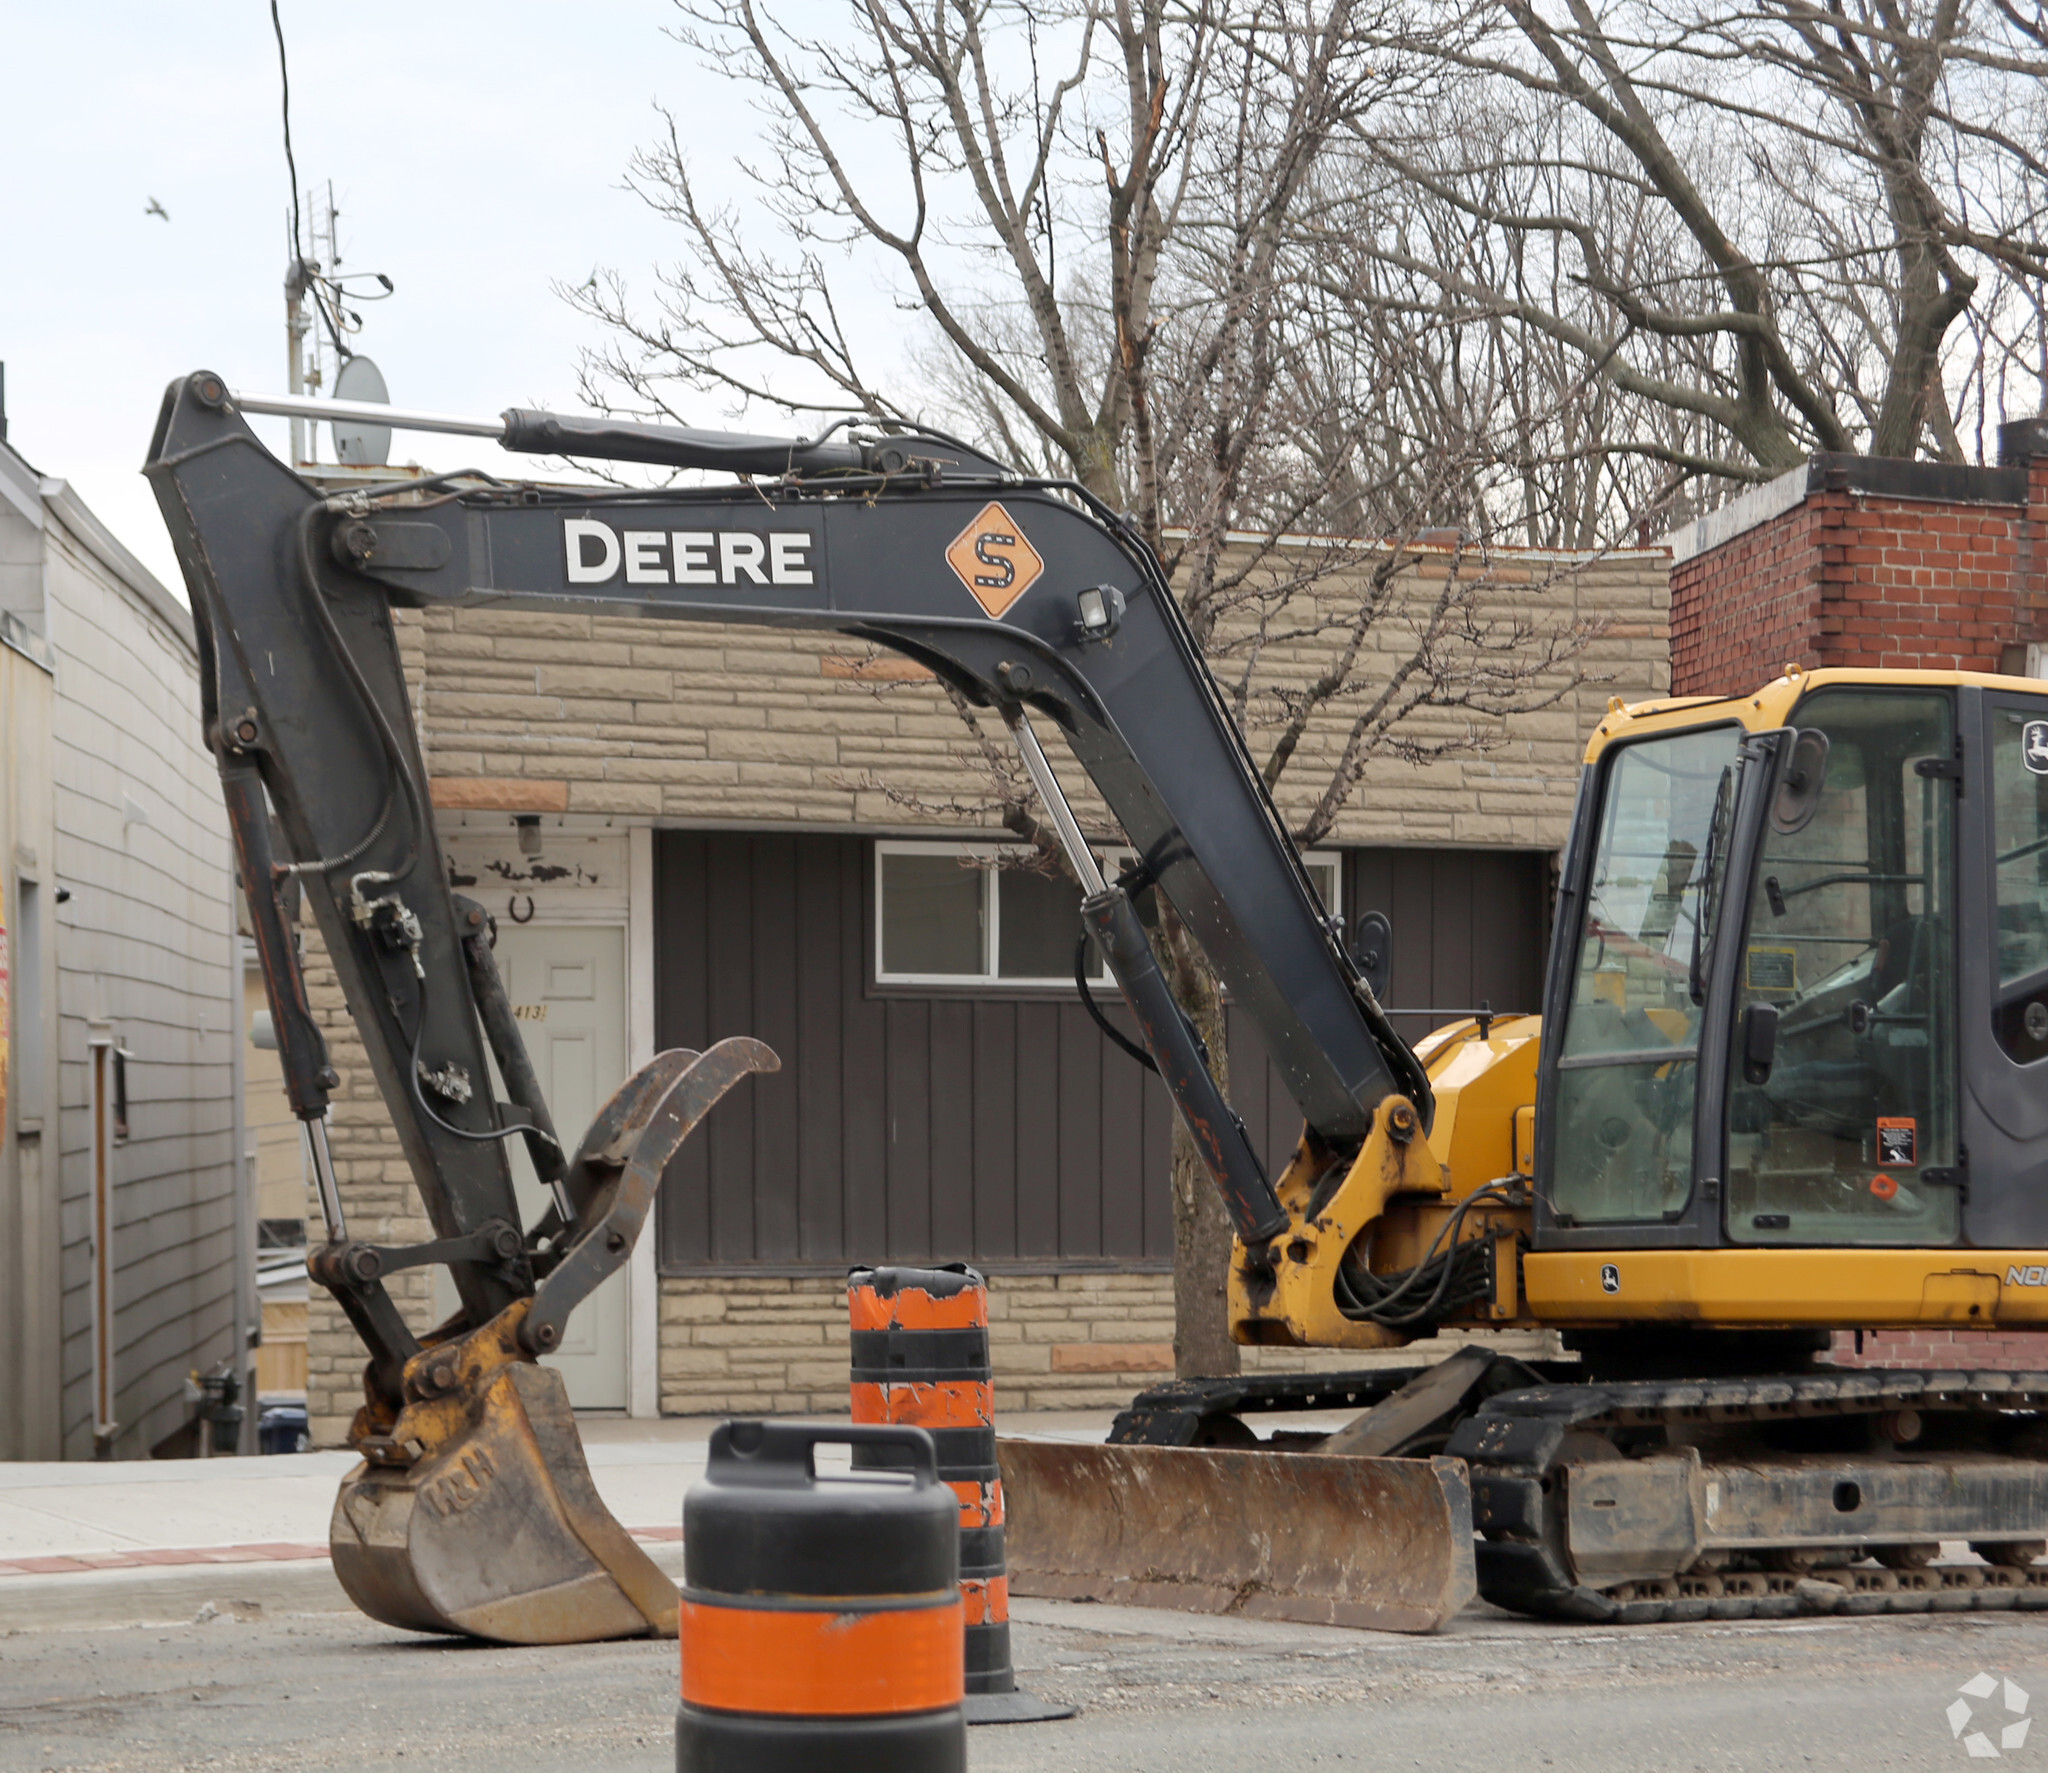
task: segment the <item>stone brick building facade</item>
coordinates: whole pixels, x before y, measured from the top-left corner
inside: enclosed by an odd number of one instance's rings
[[[776,846],[1001,834],[952,808],[985,770],[975,743],[935,683],[910,663],[830,635],[588,614],[443,609],[400,615],[400,638],[442,830],[458,880],[508,925],[614,924],[625,932],[628,1046],[635,1065],[664,1042],[758,1031],[793,985],[779,975],[748,981],[751,1027],[717,1019],[699,1034],[668,1007],[677,891],[660,878],[676,832],[748,835],[763,854]],[[1549,707],[1495,721],[1454,711],[1424,719],[1418,737],[1484,743],[1421,765],[1387,759],[1372,765],[1327,842],[1360,894],[1405,856],[1447,872],[1459,858],[1525,861],[1538,899],[1569,820],[1585,735],[1613,695],[1635,700],[1668,690],[1667,554],[1650,549],[1596,556],[1511,555],[1488,560],[1489,594],[1545,627],[1577,628],[1586,645]],[[628,1409],[636,1414],[843,1409],[847,1377],[842,1260],[809,1249],[715,1261],[690,1257],[667,1231],[643,1237],[630,1280]],[[862,1261],[972,1255],[990,1269],[997,1390],[1003,1407],[1103,1406],[1170,1371],[1171,1279],[1154,1200],[1144,1245],[1102,1233],[1103,1254],[995,1254],[952,1246],[858,1247]],[[384,1242],[426,1237],[409,1175],[330,972],[309,955],[309,985],[341,1075],[332,1139],[353,1230]],[[309,1342],[309,1402],[316,1442],[338,1441],[357,1398],[361,1353],[336,1312],[316,1293]],[[855,991],[899,1023],[929,1016],[935,1052],[950,1021],[988,1008],[877,985],[850,923]],[[1284,815],[1298,820],[1328,780],[1348,714],[1313,724],[1278,790]],[[729,1198],[748,1174],[736,1132],[721,1157],[708,1137],[724,1118],[757,1144],[786,1131],[734,1098],[697,1137],[713,1152],[714,1191]],[[1426,875],[1395,922],[1500,923],[1501,908],[1428,889]],[[1473,982],[1442,969],[1396,980],[1396,1000],[1431,1007],[1462,1004]],[[1400,582],[1406,597],[1432,596],[1448,572],[1474,570],[1449,549],[1427,549]],[[1270,650],[1268,680],[1315,670],[1334,641]],[[1079,1015],[1071,985],[1024,993],[1018,1017]],[[770,912],[757,892],[750,913],[758,930],[796,920],[809,951],[826,937],[798,908]],[[425,1278],[394,1276],[394,1291],[416,1322],[433,1310]],[[1247,1351],[1257,1365],[1356,1364],[1356,1358]],[[1102,816],[1079,769],[1060,765],[1084,823]],[[1382,622],[1391,670],[1405,618],[1398,608]],[[520,820],[544,849],[545,870],[518,846]],[[1544,911],[1539,901],[1529,940],[1539,967]],[[1163,1150],[1163,1121],[1153,1116],[1146,1162]],[[959,1178],[934,1157],[930,1189]],[[1257,1088],[1256,1066],[1237,1066],[1239,1088]],[[1278,1102],[1268,1112],[1276,1138],[1288,1115]],[[660,1212],[675,1212],[673,1171]],[[1108,1138],[1109,1108],[1091,1107]],[[1163,1199],[1163,1173],[1143,1182]]]

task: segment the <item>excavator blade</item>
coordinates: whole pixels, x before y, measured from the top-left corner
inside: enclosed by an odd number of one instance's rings
[[[1007,1513],[1006,1541],[1011,1592],[1415,1633],[1443,1628],[1475,1595],[1476,1583],[1470,1490],[1463,1461],[1019,1441],[998,1441]]]
[[[680,1050],[660,1054],[624,1085],[597,1118],[576,1159],[589,1221],[541,1289],[468,1334],[428,1344],[405,1365],[405,1407],[385,1426],[364,1413],[351,1439],[366,1458],[343,1482],[329,1528],[333,1565],[344,1590],[367,1615],[394,1626],[523,1644],[557,1644],[677,1633],[678,1589],[608,1511],[592,1482],[561,1375],[534,1362],[532,1347],[554,1347],[567,1312],[626,1259],[669,1159],[723,1094],[750,1072],[776,1070],[780,1062],[766,1046],[741,1036],[699,1053]]]

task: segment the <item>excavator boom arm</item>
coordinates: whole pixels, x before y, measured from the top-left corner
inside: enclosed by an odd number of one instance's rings
[[[332,1530],[335,1572],[366,1612],[393,1624],[536,1642],[674,1630],[673,1592],[595,1498],[560,1378],[536,1361],[559,1346],[568,1314],[627,1258],[675,1146],[740,1076],[779,1064],[757,1041],[660,1054],[623,1085],[572,1157],[559,1146],[488,951],[483,909],[449,891],[392,610],[468,606],[585,611],[834,631],[904,653],[1008,725],[1085,893],[1082,914],[1248,1250],[1263,1250],[1291,1220],[1168,985],[1132,896],[1156,885],[1202,946],[1304,1114],[1312,1150],[1353,1158],[1426,1125],[1433,1106],[1425,1069],[1394,1031],[1319,898],[1153,554],[1128,527],[1076,485],[1021,478],[948,438],[901,429],[785,441],[511,411],[494,423],[415,414],[431,429],[493,436],[504,446],[777,478],[640,492],[551,488],[468,473],[325,496],[264,450],[220,378],[201,372],[168,389],[147,466],[181,561],[200,637],[207,736],[218,758],[293,1109],[307,1123],[328,1237],[308,1267],[334,1293],[370,1352],[366,1403],[350,1436],[365,1460],[343,1485]],[[289,908],[302,895],[318,925],[435,1233],[426,1244],[390,1249],[350,1236],[323,1129],[336,1078],[307,996]],[[1368,1506],[1455,1552],[1461,1504],[1442,1484],[1360,1469],[1325,1504],[1339,1515]],[[1055,723],[1140,859],[1107,884],[1038,741],[1033,720]],[[1426,1625],[1459,1602],[1470,1562],[1449,1556],[1422,1585],[1367,1576],[1344,1605],[1386,1622]],[[431,1336],[415,1338],[383,1284],[387,1272],[434,1262],[451,1269],[464,1310]],[[523,1138],[556,1205],[522,1226],[505,1149]],[[300,403],[250,400],[248,410],[297,411]],[[492,1060],[512,1103],[494,1103]]]
[[[325,499],[263,449],[218,378],[199,373],[168,390],[148,468],[180,554],[207,649],[209,725],[226,770],[261,774],[440,1237],[517,1218],[461,959],[458,911],[446,888],[390,615],[393,604],[555,608],[833,630],[893,648],[927,665],[975,704],[1055,721],[1156,881],[1201,942],[1242,1011],[1253,1018],[1312,1132],[1340,1149],[1364,1138],[1378,1102],[1398,1091],[1429,1112],[1426,1075],[1375,1003],[1321,905],[1152,554],[1125,526],[1072,486],[1006,477],[971,452],[790,444],[787,455],[817,475],[694,490],[580,492],[468,479]],[[1244,1233],[1270,1235],[1284,1221],[1235,1117],[1217,1127],[1213,1087],[1176,1089]],[[522,1290],[503,1263],[453,1263],[477,1321]],[[661,430],[583,424],[584,451],[660,456]],[[507,442],[562,448],[567,431],[510,414]],[[674,432],[678,460],[732,461],[713,435]],[[772,440],[744,439],[750,467],[773,457]],[[286,989],[277,1025],[297,1026]],[[325,1107],[310,1089],[298,1112]]]

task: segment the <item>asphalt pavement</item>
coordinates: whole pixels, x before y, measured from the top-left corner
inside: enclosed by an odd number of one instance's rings
[[[1021,1599],[1013,1603],[1019,1677],[1035,1693],[1080,1707],[1070,1722],[976,1729],[969,1766],[992,1773],[1290,1772],[1299,1766],[1613,1773],[1695,1769],[1930,1768],[1983,1759],[2048,1762],[2048,1735],[2031,1740],[2036,1695],[2048,1706],[2048,1614],[1991,1614],[1608,1629],[1541,1625],[1475,1603],[1443,1634],[1422,1638]],[[602,1772],[671,1767],[676,1646],[644,1642],[526,1651],[424,1638],[378,1626],[349,1609],[323,1558],[327,1513],[349,1455],[315,1454],[224,1462],[0,1467],[0,1773],[171,1773],[178,1769],[449,1769],[451,1773]],[[583,1423],[594,1480],[621,1522],[642,1532],[663,1567],[680,1570],[675,1523],[711,1423]],[[1008,1417],[1005,1432],[1099,1440],[1108,1415]]]
[[[1418,1638],[1025,1600],[1015,1605],[1018,1671],[1030,1690],[1080,1706],[1072,1721],[972,1730],[968,1758],[974,1773],[1289,1773],[1306,1766],[1508,1772],[1554,1767],[1579,1773],[1934,1768],[1972,1760],[1946,1714],[1964,1684],[1992,1675],[1991,1695],[1961,1698],[1989,1743],[2048,1698],[2048,1634],[2038,1616],[1982,1615],[1600,1630],[1534,1625],[1475,1606],[1444,1635]],[[183,1770],[447,1769],[447,1773],[661,1773],[671,1766],[676,1646],[645,1642],[520,1651],[413,1637],[347,1614],[239,1619],[226,1607],[177,1626],[0,1632],[0,1773],[179,1773]],[[2021,1743],[1998,1758],[2019,1767],[2048,1756],[2048,1741]],[[2023,1698],[2009,1714],[2005,1679]]]

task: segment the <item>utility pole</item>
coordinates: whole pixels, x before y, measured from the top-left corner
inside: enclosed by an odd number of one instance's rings
[[[305,256],[296,208],[291,219],[291,247],[284,287],[288,343],[287,390],[293,395],[306,395],[324,387],[328,380],[326,359],[331,353],[336,384],[355,355],[343,337],[361,331],[362,319],[350,304],[385,300],[395,291],[391,277],[381,272],[351,273],[357,281],[377,286],[349,289],[342,280],[337,208],[331,180],[326,189],[324,219],[317,208],[311,218],[310,243],[314,256]],[[290,458],[295,469],[317,463],[320,421],[295,416],[290,421]],[[383,380],[367,357],[362,360],[375,391],[355,397],[384,401]]]
[[[287,310],[288,351],[287,391],[296,395],[305,392],[303,369],[304,343],[310,324],[306,309],[306,299],[310,289],[312,268],[301,255],[298,242],[294,239],[284,287]],[[290,422],[290,454],[295,469],[307,461],[307,421],[294,417]]]

